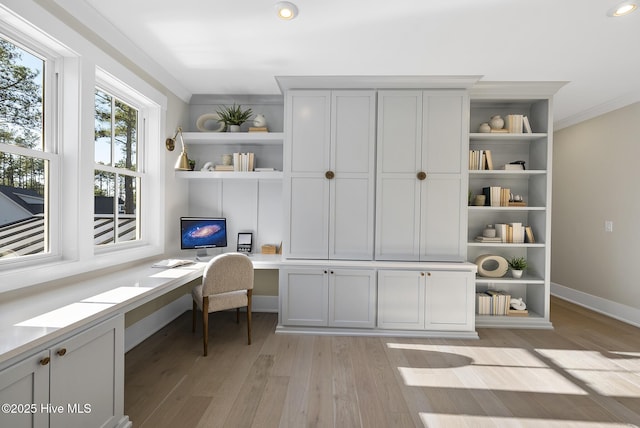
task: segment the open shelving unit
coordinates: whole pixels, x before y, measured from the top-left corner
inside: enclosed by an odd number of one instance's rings
[[[189,158],[196,160],[196,167],[194,171],[176,171],[176,177],[190,179],[254,180],[282,180],[282,150],[284,137],[283,132],[182,132]],[[235,152],[255,152],[256,167],[270,167],[276,169],[272,171],[252,171],[248,172],[222,171],[201,171],[200,169],[205,162],[221,163],[222,154],[230,154]]]
[[[467,259],[472,263],[481,255],[489,254],[501,256],[507,259],[514,257],[526,257],[529,266],[523,277],[518,279],[512,278],[510,272],[500,278],[476,276],[476,292],[483,292],[489,289],[502,290],[514,298],[522,298],[527,305],[528,316],[489,315],[476,315],[476,327],[529,328],[552,328],[549,311],[550,285],[550,228],[552,132],[552,97],[562,84],[557,82],[533,83],[524,82],[478,85],[471,90],[469,150],[491,150],[493,170],[469,170],[469,188],[472,204],[474,195],[481,194],[484,187],[497,186],[510,189],[510,193],[523,196],[526,206],[468,206],[468,230]],[[515,223],[531,226],[535,238],[535,242],[513,243],[487,243],[474,241],[488,224]],[[488,122],[493,115],[501,115],[506,121],[509,114],[528,116],[533,133],[476,133],[481,123]],[[525,170],[505,170],[504,165],[515,161],[525,161]]]

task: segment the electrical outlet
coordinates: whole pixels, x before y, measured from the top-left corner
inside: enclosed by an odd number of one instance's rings
[[[605,232],[612,232],[613,230],[613,222],[609,220],[606,220],[605,223]]]

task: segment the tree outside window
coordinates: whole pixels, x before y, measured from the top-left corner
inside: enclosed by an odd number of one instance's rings
[[[49,252],[48,217],[48,207],[47,198],[49,182],[48,171],[52,156],[45,144],[44,131],[44,79],[45,61],[0,36],[0,258],[22,256]]]

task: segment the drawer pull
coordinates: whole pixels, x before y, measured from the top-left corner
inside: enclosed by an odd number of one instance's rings
[[[416,174],[418,180],[422,180],[421,181],[426,179],[427,175],[424,171],[421,171]]]
[[[45,357],[40,360],[40,365],[45,366],[49,364],[50,360],[50,358],[49,357]]]
[[[60,349],[55,353],[59,356],[63,356],[65,355],[67,351],[66,348],[62,348]]]
[[[329,180],[334,178],[335,177],[335,173],[334,172],[329,170],[330,171],[326,171],[325,176]]]

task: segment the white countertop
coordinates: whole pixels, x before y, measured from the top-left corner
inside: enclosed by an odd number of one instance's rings
[[[32,291],[22,296],[0,302],[0,369],[15,357],[34,350],[78,329],[118,314],[123,314],[143,304],[201,277],[206,261],[169,269],[151,268],[152,262],[148,261],[119,271],[100,275],[65,285],[40,291]],[[282,267],[319,267],[385,269],[419,269],[476,271],[476,265],[469,263],[435,262],[400,262],[325,260],[283,260],[281,255],[252,254],[250,257],[256,269],[278,269]]]

